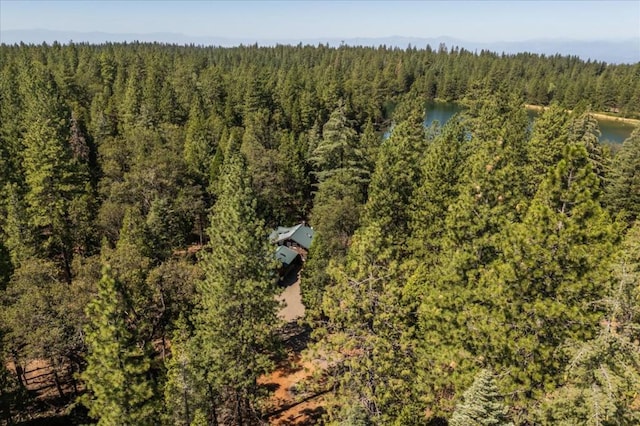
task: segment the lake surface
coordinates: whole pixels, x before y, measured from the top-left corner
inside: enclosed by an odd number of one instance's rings
[[[601,133],[600,142],[621,143],[630,136],[635,126],[631,124],[624,123],[607,120],[598,120]],[[434,121],[438,121],[440,125],[444,125],[453,115],[463,110],[462,107],[454,103],[432,103],[427,105],[426,110],[426,115],[425,126],[430,126]],[[539,113],[533,110],[527,110],[528,114],[531,120],[535,119]]]

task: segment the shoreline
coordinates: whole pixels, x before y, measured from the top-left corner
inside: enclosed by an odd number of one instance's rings
[[[604,121],[616,122],[631,125],[636,126],[640,125],[640,119],[636,119],[623,117],[619,117],[613,116],[600,112],[590,112],[596,119]],[[549,107],[545,106],[528,104],[524,104],[525,108],[529,110],[542,111],[546,110]],[[573,110],[567,110],[570,114]]]

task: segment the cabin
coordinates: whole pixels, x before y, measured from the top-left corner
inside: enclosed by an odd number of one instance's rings
[[[275,257],[283,265],[278,269],[278,273],[282,280],[287,274],[291,271],[302,266],[302,258],[299,252],[292,249],[286,246],[277,246]]]
[[[298,247],[308,251],[311,245],[314,233],[313,229],[303,222],[292,227],[279,227],[271,233],[269,238],[271,242],[276,244],[279,246]]]
[[[308,226],[303,222],[292,227],[279,227],[270,234],[269,240],[277,246],[275,254],[276,259],[282,264],[278,271],[282,280],[290,271],[300,268],[305,260],[312,241],[314,232],[312,228]]]

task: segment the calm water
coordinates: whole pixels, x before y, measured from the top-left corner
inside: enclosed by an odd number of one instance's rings
[[[600,142],[622,143],[625,139],[629,137],[635,126],[629,124],[610,121],[599,120],[599,124],[601,133]],[[463,110],[459,105],[452,103],[434,103],[427,106],[425,126],[430,126],[434,121],[438,121],[443,126],[453,115]],[[529,117],[533,120],[538,114],[536,111],[528,110]]]

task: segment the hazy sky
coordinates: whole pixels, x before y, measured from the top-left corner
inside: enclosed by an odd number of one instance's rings
[[[86,32],[135,33],[170,32],[194,36],[237,37],[263,39],[298,39],[328,37],[382,37],[394,35],[413,37],[429,37],[448,36],[477,42],[506,41],[518,41],[536,38],[563,38],[580,40],[613,39],[640,37],[640,0],[614,1],[417,1],[119,1],[33,1],[0,0],[0,28],[4,30],[27,29],[45,29]]]

